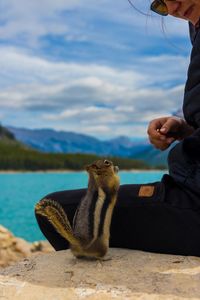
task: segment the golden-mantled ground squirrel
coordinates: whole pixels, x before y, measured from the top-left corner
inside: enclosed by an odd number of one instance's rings
[[[114,166],[112,162],[108,160],[98,160],[87,166],[86,169],[89,175],[88,189],[85,196],[81,201],[73,219],[73,226],[71,226],[66,214],[61,206],[56,201],[49,199],[43,199],[36,205],[35,209],[36,213],[46,217],[56,230],[63,237],[69,242],[72,253],[77,257],[103,258],[107,251],[109,246],[110,228],[111,220],[114,207],[116,202],[119,185],[118,167]]]

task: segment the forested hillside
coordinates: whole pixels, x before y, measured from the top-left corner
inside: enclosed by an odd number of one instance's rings
[[[11,133],[4,127],[0,125],[0,170],[29,170],[33,171],[42,170],[65,170],[69,169],[74,170],[80,170],[84,169],[85,165],[89,164],[95,160],[100,158],[100,156],[89,154],[83,154],[79,153],[75,154],[53,153],[43,153],[33,149],[29,148],[15,139],[14,135]],[[115,157],[106,157],[112,160],[114,164],[118,165],[120,169],[149,169],[153,167],[151,167],[141,160],[137,160]]]
[[[0,141],[5,141],[3,142],[9,141],[7,142],[15,141],[15,137],[13,133],[11,133],[8,129],[4,127],[0,124]]]
[[[96,137],[91,136],[74,132],[64,131],[59,131],[51,129],[31,129],[25,128],[7,127],[15,136],[21,142],[31,148],[41,152],[52,153],[74,153],[90,154],[102,156],[112,156],[137,160],[142,160],[151,166],[163,166],[167,167],[167,162],[168,150],[162,151],[154,148],[149,142],[147,138],[132,138],[125,136],[120,136],[107,140],[101,140]]]

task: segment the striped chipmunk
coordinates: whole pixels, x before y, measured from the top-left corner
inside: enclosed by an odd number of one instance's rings
[[[110,226],[114,207],[116,203],[119,186],[120,183],[118,174],[118,167],[113,165],[112,161],[106,160],[98,160],[86,167],[89,177],[88,186],[86,194],[82,199],[76,211],[73,221],[73,225],[71,226],[66,214],[60,204],[53,200],[49,199],[43,199],[36,205],[35,210],[36,213],[46,217],[56,230],[63,237],[69,242],[72,253],[78,258],[84,257],[100,259],[105,256],[109,248]]]

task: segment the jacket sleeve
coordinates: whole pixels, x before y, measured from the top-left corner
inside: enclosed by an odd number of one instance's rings
[[[200,30],[194,35],[191,37],[193,45],[193,48],[191,53],[191,57],[190,64],[188,70],[188,75],[185,87],[184,99],[183,104],[183,108],[184,116],[186,120],[189,124],[195,128],[200,128]],[[191,29],[190,32],[191,34]]]

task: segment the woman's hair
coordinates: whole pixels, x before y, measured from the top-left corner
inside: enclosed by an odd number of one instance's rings
[[[146,13],[141,10],[142,9],[137,8],[133,2],[135,0],[128,0],[128,1],[133,8],[138,12],[143,15],[147,17],[152,17],[151,13],[150,12],[146,12]],[[166,33],[166,29],[164,21],[164,18],[161,16],[160,15],[161,19],[161,25],[162,31],[165,37],[168,39]]]
[[[150,13],[146,13],[136,7],[135,4],[133,4],[132,0],[128,0],[128,1],[133,8],[138,12],[143,15],[147,17],[152,16]],[[161,22],[162,30],[165,34],[166,29],[165,31],[165,27],[164,18],[160,16],[161,18]]]
[[[131,0],[128,0],[128,1],[130,4],[136,11],[145,16],[149,16],[149,14],[144,12],[136,7]]]
[[[164,35],[164,36],[168,41],[171,45],[172,46],[180,51],[181,49],[181,51],[184,50],[180,48],[172,42],[170,41],[167,35],[167,32],[163,16],[160,16],[161,20],[161,25],[162,31]],[[143,15],[147,17],[151,17],[153,16],[152,14],[147,12],[148,13],[146,13],[141,10],[137,8],[133,2],[135,0],[128,0],[128,1],[133,8],[138,12]],[[143,0],[139,0],[141,1]]]

